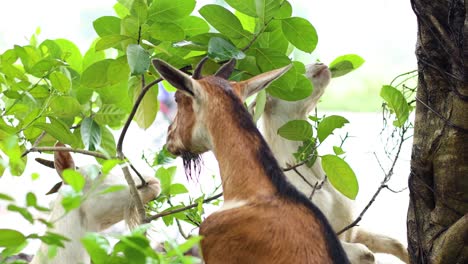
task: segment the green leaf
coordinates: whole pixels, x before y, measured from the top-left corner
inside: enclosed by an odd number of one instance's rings
[[[35,123],[34,126],[35,127],[39,128],[45,131],[59,141],[65,144],[74,145],[75,145],[77,140],[75,136],[71,133],[67,125],[61,121],[52,117],[49,117],[50,121],[50,123],[46,123],[38,122],[40,123]]]
[[[34,193],[30,192],[28,192],[26,196],[26,202],[28,207],[30,206],[34,207],[37,206],[37,199]]]
[[[186,193],[188,193],[188,191],[186,187],[183,184],[177,183],[170,185],[168,195],[176,195]]]
[[[337,156],[340,155],[345,154],[345,152],[342,148],[337,146],[333,146],[333,150],[334,152]]]
[[[249,37],[245,32],[238,18],[227,9],[218,5],[210,4],[202,7],[199,12],[206,21],[221,33],[232,38],[236,39],[244,37]]]
[[[388,105],[391,110],[394,111],[397,118],[394,123],[394,126],[401,127],[405,123],[409,116],[409,107],[408,103],[403,95],[400,91],[393,87],[388,85],[384,85],[381,90],[380,95],[385,101]]]
[[[105,126],[101,127],[102,134],[102,138],[100,146],[98,149],[105,154],[110,157],[115,157],[116,155],[116,145],[114,136],[110,130],[106,127]]]
[[[69,64],[70,66],[78,72],[81,73],[82,69],[82,56],[80,51],[76,45],[72,42],[68,40],[64,39],[56,39],[55,42],[59,45],[62,52],[63,60]]]
[[[209,32],[209,26],[207,22],[201,18],[194,16],[190,16],[174,22],[175,23],[182,29],[187,37],[189,37]]]
[[[326,155],[322,157],[322,166],[328,178],[333,186],[344,195],[349,198],[353,200],[355,199],[358,193],[359,189],[358,181],[354,172],[348,164],[344,160],[337,156],[333,155]]]
[[[100,38],[96,43],[95,47],[95,51],[101,51],[106,50],[106,49],[115,47],[121,43],[122,41],[130,39],[130,37],[118,34],[114,35],[107,35]]]
[[[69,185],[77,192],[83,191],[82,190],[85,185],[85,178],[78,172],[72,169],[65,169],[62,174],[63,179],[65,183]]]
[[[154,121],[156,117],[157,113],[159,109],[159,102],[157,98],[158,92],[157,86],[149,89],[146,93],[144,97],[139,106],[135,115],[135,119],[137,123],[140,128],[145,129],[149,128]],[[132,89],[134,89],[134,94],[136,95],[140,94],[141,90],[141,85],[140,78],[134,77],[133,82]]]
[[[49,76],[49,80],[51,81],[52,87],[53,87],[58,91],[63,94],[67,94],[70,91],[71,87],[71,82],[69,78],[64,74],[62,72],[54,71],[56,72],[52,72]]]
[[[252,17],[257,17],[255,2],[255,0],[226,0],[225,2],[233,8],[243,13]]]
[[[34,223],[34,220],[32,214],[25,208],[21,207],[11,204],[9,205],[8,205],[7,209],[12,212],[16,212],[20,213],[23,217],[25,219],[32,224]]]
[[[79,102],[74,97],[68,96],[54,96],[50,101],[50,106],[52,114],[56,117],[63,118],[74,118],[80,115],[81,113],[81,106]]]
[[[289,46],[289,42],[284,35],[281,29],[281,26],[280,26],[276,29],[268,32],[264,32],[258,37],[257,42],[259,46],[259,47],[272,49],[283,54],[287,52]],[[282,25],[280,21],[274,21],[270,24],[274,24],[278,23],[280,25]]]
[[[94,42],[85,54],[83,60],[83,69],[85,69],[95,62],[102,60],[104,60],[106,55],[104,51],[96,51],[96,50],[95,46],[97,41],[99,41],[99,39]]]
[[[167,149],[165,145],[164,145],[161,151],[157,152],[154,159],[153,164],[152,166],[163,165],[164,165],[171,162],[175,159],[175,156],[170,153]]]
[[[168,252],[167,255],[168,257],[172,257],[177,255],[177,253],[182,254],[188,251],[196,245],[201,241],[203,237],[201,236],[193,236],[188,239],[188,240],[181,244],[177,246],[177,248]]]
[[[172,184],[173,179],[175,175],[176,167],[174,166],[175,167],[163,168],[165,167],[160,167],[156,172],[156,176],[160,181],[162,194],[168,194],[170,191],[170,187]]]
[[[281,20],[282,25],[282,29],[283,33],[290,43],[302,51],[310,53],[315,50],[318,41],[318,37],[317,33],[315,29],[309,21],[303,18],[297,17],[292,17]]]
[[[256,11],[257,17],[258,15],[260,25],[264,25],[268,22],[270,18],[272,18],[274,14],[278,11],[281,5],[281,1],[279,0],[255,0],[255,5]]]
[[[263,113],[265,108],[266,102],[266,92],[267,91],[263,90],[257,93],[256,100],[255,109],[253,119],[255,123],[257,122]]]
[[[15,230],[9,229],[0,229],[0,247],[10,248],[17,247],[24,243],[26,241],[26,237],[20,232]]]
[[[291,17],[292,13],[292,7],[290,3],[289,2],[285,0],[281,5],[281,6],[278,11],[274,14],[275,19],[283,19]]]
[[[313,133],[312,131],[312,127],[307,121],[303,120],[293,120],[288,122],[284,125],[279,128],[277,132],[280,136],[289,140],[298,141],[304,141],[308,140],[312,137]]]
[[[128,64],[125,56],[115,59],[108,59],[96,62],[85,69],[82,75],[81,84],[86,87],[91,88],[100,88],[116,84],[122,81],[127,80],[128,76],[129,70]]]
[[[127,58],[130,69],[131,74],[134,75],[139,75],[144,73],[149,69],[150,63],[150,54],[143,48],[140,45],[136,44],[130,44],[127,48]]]
[[[79,207],[80,207],[82,200],[83,197],[78,193],[73,190],[69,191],[62,192],[63,198],[61,201],[61,203],[66,212],[68,212]]]
[[[4,152],[8,157],[8,165],[11,175],[18,176],[22,174],[25,168],[26,164],[26,157],[22,158],[22,152],[24,151],[19,145],[19,140],[17,136],[13,133],[12,135],[6,135],[0,142],[0,150]],[[3,175],[3,171],[7,164],[2,164],[3,162],[2,158],[0,158],[0,171]],[[1,132],[0,135],[1,138]]]
[[[101,172],[105,175],[109,174],[109,173],[116,165],[120,164],[121,161],[117,159],[108,159],[110,160],[105,160],[102,164]]]
[[[102,125],[108,125],[112,127],[114,127],[119,126],[122,122],[122,121],[126,116],[126,112],[122,109],[112,104],[104,104],[95,115],[94,120]]]
[[[130,10],[131,15],[137,18],[139,22],[140,26],[141,25],[146,22],[148,14],[148,7],[146,3],[148,1],[144,0],[133,0],[132,3]]]
[[[87,117],[82,120],[80,128],[82,141],[85,147],[85,149],[92,151],[96,150],[97,148],[101,143],[102,134],[100,126],[91,118]]]
[[[286,101],[295,101],[299,100],[304,99],[311,95],[313,88],[312,83],[304,75],[296,74],[294,79],[290,81],[288,76],[283,80],[287,83],[293,83],[293,80],[296,80],[295,84],[290,89],[290,84],[281,86],[277,83],[273,82],[267,90],[271,95]]]
[[[68,238],[60,234],[55,233],[47,231],[45,235],[41,236],[37,236],[36,234],[32,234],[27,237],[32,238],[38,238],[43,242],[50,246],[56,246],[52,248],[61,247],[65,247],[64,242],[71,241]],[[49,250],[49,258],[50,256],[50,248]]]
[[[100,192],[98,193],[101,194],[105,194],[119,191],[124,190],[129,186],[127,185],[114,185],[107,187],[107,188]]]
[[[337,58],[330,63],[329,67],[333,78],[339,77],[344,75],[358,68],[364,63],[364,59],[357,55],[353,54],[346,54],[348,55],[343,55]]]
[[[343,127],[346,123],[350,122],[345,118],[341,116],[333,115],[331,116],[325,117],[319,124],[317,128],[317,135],[320,142],[323,142],[328,136],[332,134],[335,129]]]
[[[87,233],[81,240],[81,241],[89,255],[93,263],[108,263],[108,257],[109,259],[108,252],[109,252],[111,248],[109,243],[107,239],[103,236],[97,233]]]
[[[14,201],[14,198],[6,194],[2,193],[0,193],[0,200],[10,201]]]
[[[215,37],[214,37],[210,39],[208,46],[208,57],[216,61],[223,61],[228,60],[232,58],[238,59],[238,60],[242,59],[246,56],[245,55],[242,51],[238,49],[233,45],[227,41],[221,38]]]
[[[171,0],[154,0],[149,9],[149,20],[160,21],[171,22],[185,17],[191,14],[195,7],[195,0],[179,0],[175,1]]]
[[[149,30],[150,36],[158,40],[167,41],[179,41],[184,39],[185,35],[184,29],[178,25],[174,23],[166,22],[157,22],[159,23],[154,23]]]
[[[309,168],[313,166],[318,156],[317,149],[316,141],[315,138],[311,138],[303,142],[302,145],[299,146],[297,152],[293,153],[293,156],[296,158],[297,162],[301,162],[306,160],[306,164]]]
[[[102,16],[97,19],[93,22],[93,26],[98,36],[102,37],[110,35],[119,35],[121,30],[121,19],[117,17],[111,16]]]

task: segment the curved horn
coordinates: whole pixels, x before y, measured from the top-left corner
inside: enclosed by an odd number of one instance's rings
[[[196,80],[198,80],[202,78],[201,73],[204,63],[208,60],[208,57],[206,56],[202,58],[197,65],[192,75],[192,78]]]
[[[225,79],[228,79],[231,75],[235,67],[236,63],[236,60],[237,59],[233,58],[228,61],[228,62],[221,66],[215,74],[215,76]]]
[[[55,168],[54,163],[53,161],[48,160],[40,158],[35,158],[35,161],[45,166],[53,169]]]

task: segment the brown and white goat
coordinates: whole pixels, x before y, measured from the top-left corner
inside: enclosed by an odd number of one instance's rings
[[[31,263],[40,264],[38,263],[57,264],[68,263],[72,264],[79,263],[90,263],[90,258],[80,241],[86,232],[96,232],[101,231],[125,219],[128,225],[135,225],[139,218],[137,213],[127,184],[123,176],[118,174],[100,175],[93,179],[88,173],[90,166],[80,167],[79,172],[86,178],[86,183],[82,191],[85,198],[80,207],[67,213],[66,213],[61,203],[63,196],[59,191],[56,198],[52,203],[50,215],[50,221],[54,222],[54,226],[46,231],[48,231],[60,234],[70,239],[70,241],[64,243],[66,247],[57,249],[57,255],[52,259],[48,258],[49,245],[42,243],[39,250],[33,259]],[[146,177],[147,184],[139,189],[140,198],[146,203],[156,198],[160,192],[160,185],[158,180],[154,178]],[[54,152],[54,166],[60,176],[65,169],[75,169],[75,165],[72,157],[69,152]],[[113,185],[123,185],[127,187],[119,191],[103,194],[99,194],[104,190]],[[135,183],[139,181],[135,176]]]
[[[268,98],[262,118],[263,132],[266,140],[280,165],[284,167],[295,162],[294,155],[301,143],[296,141],[291,141],[281,137],[277,133],[278,129],[288,121],[296,119],[307,120],[308,114],[314,109],[329,83],[331,78],[331,74],[327,66],[321,63],[307,65],[306,77],[313,82],[314,88],[313,92],[307,99],[291,102],[272,97]],[[392,254],[408,264],[408,255],[404,246],[398,240],[382,235],[369,232],[359,227],[353,227],[340,236],[343,246],[351,262],[355,264],[360,263],[374,263],[374,256],[372,252]],[[321,210],[330,222],[334,230],[338,232],[354,221],[353,202],[335,189],[329,181],[325,181],[321,189],[315,191],[312,200]],[[319,157],[311,168],[303,166],[297,168],[298,172],[290,171],[285,173],[289,181],[308,197],[312,192],[314,185],[323,181],[325,175]],[[310,183],[305,182],[302,176]]]
[[[164,62],[160,60],[154,60],[153,64],[162,77],[178,89],[175,96],[179,111],[169,129],[166,148],[172,153],[184,157],[192,157],[212,149],[219,164],[225,202],[221,209],[207,217],[200,226],[200,234],[204,237],[201,243],[202,254],[206,264],[253,263],[337,263],[341,264],[349,262],[336,236],[328,222],[318,208],[288,182],[265,141],[257,129],[241,100],[264,88],[290,68],[286,67],[262,74],[242,82],[230,82],[218,76],[229,76],[223,67],[218,74],[196,80]]]

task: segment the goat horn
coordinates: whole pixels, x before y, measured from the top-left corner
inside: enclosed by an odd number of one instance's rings
[[[54,162],[52,161],[40,158],[35,158],[36,162],[37,162],[47,167],[55,169]]]
[[[215,74],[215,76],[222,78],[227,80],[231,75],[235,67],[236,63],[236,59],[234,58],[233,58],[228,61],[228,62],[221,66]]]
[[[46,194],[47,195],[49,195],[55,193],[59,190],[62,185],[62,181],[59,182],[52,187]]]
[[[192,75],[192,78],[196,80],[198,80],[202,78],[201,73],[203,66],[208,59],[208,57],[206,56],[204,57],[203,57],[197,65]]]

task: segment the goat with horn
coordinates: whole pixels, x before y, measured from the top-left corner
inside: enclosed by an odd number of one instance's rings
[[[268,72],[241,82],[231,82],[222,77],[229,76],[232,66],[232,62],[219,70],[217,76],[209,76],[196,80],[161,60],[154,60],[153,64],[162,77],[178,89],[175,96],[178,107],[177,115],[169,128],[167,143],[168,150],[175,155],[193,157],[212,149],[219,164],[224,196],[224,203],[222,207],[203,221],[200,227],[200,234],[204,237],[201,243],[202,256],[207,264],[252,263],[336,263],[342,264],[349,263],[341,245],[327,220],[318,208],[288,182],[265,141],[257,129],[241,100],[264,88],[289,70],[290,66]]]

